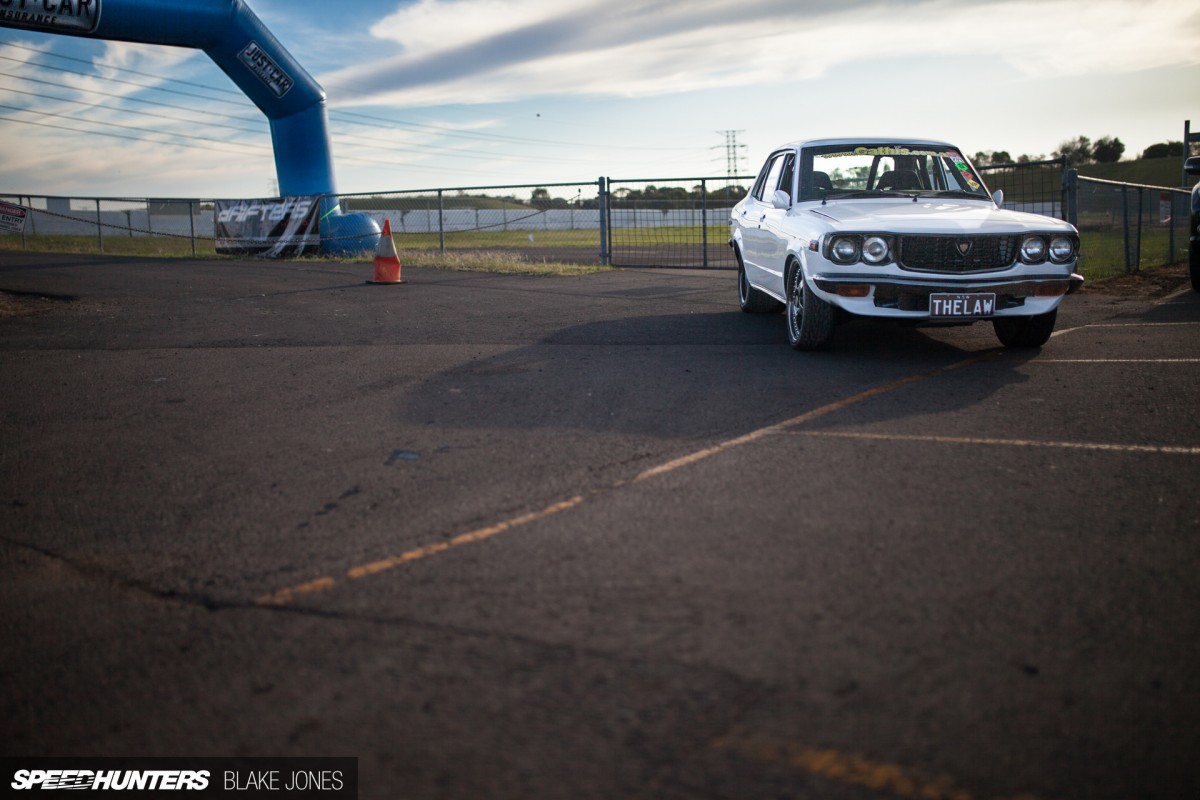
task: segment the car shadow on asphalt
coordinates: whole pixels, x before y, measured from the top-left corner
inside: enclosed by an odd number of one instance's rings
[[[735,310],[730,312],[641,316],[592,322],[560,329],[537,343],[469,361],[406,386],[395,412],[404,425],[434,425],[476,429],[597,431],[669,438],[702,439],[743,433],[874,388],[973,359],[995,362],[985,373],[957,383],[953,401],[964,406],[981,402],[1000,388],[1026,379],[1016,368],[1029,356],[997,357],[1002,353],[985,322],[986,330],[967,335],[974,328],[930,331],[867,320],[840,325],[830,350],[808,353],[796,352],[787,345],[782,315],[748,315]],[[895,406],[895,414],[922,413],[922,409]]]

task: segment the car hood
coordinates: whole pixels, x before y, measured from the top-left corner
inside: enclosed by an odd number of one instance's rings
[[[1051,217],[996,208],[991,202],[942,200],[881,199],[846,201],[831,200],[825,205],[810,207],[802,212],[824,220],[834,228],[849,231],[875,231],[897,233],[980,233],[1022,231],[1074,231],[1069,224]]]

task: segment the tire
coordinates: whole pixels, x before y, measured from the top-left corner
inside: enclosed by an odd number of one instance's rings
[[[1189,243],[1189,256],[1190,278],[1192,287],[1195,291],[1200,292],[1200,243],[1193,241]]]
[[[993,326],[997,337],[1006,348],[1034,348],[1043,346],[1051,336],[1056,321],[1057,308],[1047,313],[1033,316],[993,318]]]
[[[788,285],[786,311],[786,320],[789,342],[794,349],[802,351],[818,350],[827,346],[832,338],[835,318],[834,307],[813,294],[807,285],[802,268],[796,263],[788,274]]]
[[[739,306],[743,312],[763,314],[776,312],[782,308],[782,304],[768,295],[754,288],[749,282],[740,252],[735,251],[737,256],[738,268],[738,288]]]

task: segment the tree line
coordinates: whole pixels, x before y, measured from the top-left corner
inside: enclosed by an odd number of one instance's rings
[[[1023,154],[1014,158],[1009,151],[978,151],[973,157],[974,163],[979,166],[1038,162],[1065,157],[1071,167],[1097,163],[1113,163],[1119,161],[1124,154],[1126,146],[1118,137],[1103,136],[1093,142],[1089,137],[1081,135],[1061,143],[1049,156],[1042,154]],[[655,208],[662,209],[699,208],[702,200],[701,185],[690,188],[648,186],[643,189],[618,189],[610,197],[610,206],[616,208]],[[534,188],[528,203],[538,209],[565,208],[598,208],[598,199],[580,199],[570,200],[552,196],[546,188]],[[1183,143],[1179,141],[1168,141],[1150,145],[1140,154],[1139,159],[1180,158],[1184,152]],[[747,193],[746,186],[710,187],[705,194],[707,199],[739,199]],[[513,202],[522,202],[513,196]]]
[[[747,188],[743,186],[709,187],[704,192],[699,184],[689,189],[681,187],[661,187],[651,184],[642,189],[628,189],[623,187],[613,192],[608,203],[613,208],[642,208],[665,209],[700,208],[702,201],[726,200],[730,198],[738,201],[747,194]],[[540,209],[565,208],[597,208],[599,200],[595,199],[577,199],[573,201],[551,196],[547,189],[539,187],[533,190],[529,204]]]
[[[975,154],[973,159],[977,166],[1035,162],[1053,159],[1066,158],[1070,166],[1076,167],[1080,165],[1114,163],[1120,160],[1127,147],[1118,137],[1104,136],[1093,142],[1086,136],[1081,135],[1065,141],[1049,156],[1023,154],[1014,159],[1008,151],[982,151]],[[1183,141],[1168,141],[1150,145],[1140,154],[1139,159],[1150,159],[1174,157],[1181,158],[1184,153]]]

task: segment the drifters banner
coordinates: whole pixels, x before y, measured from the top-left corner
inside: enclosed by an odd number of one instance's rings
[[[216,201],[214,209],[215,219],[216,253],[228,255],[252,255],[268,258],[293,257],[317,253],[320,249],[319,197],[287,197],[283,198],[255,200]]]

